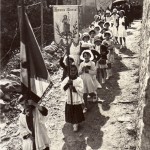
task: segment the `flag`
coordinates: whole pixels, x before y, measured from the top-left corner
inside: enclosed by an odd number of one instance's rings
[[[31,98],[37,102],[39,101],[42,96],[49,85],[52,85],[52,82],[50,80],[49,74],[46,68],[40,49],[29,20],[27,15],[24,10],[24,7],[19,7],[18,9],[19,14],[20,32],[20,55],[21,71],[21,75],[20,73],[22,88],[22,92],[28,94]]]

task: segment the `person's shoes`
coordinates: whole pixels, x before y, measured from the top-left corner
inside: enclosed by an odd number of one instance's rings
[[[106,83],[105,82],[105,79],[102,78],[102,84]]]
[[[126,43],[124,43],[124,47],[126,47]]]
[[[103,103],[105,101],[103,100],[98,97],[97,100],[98,103]]]
[[[78,131],[78,124],[73,124],[73,131],[76,132]]]
[[[123,45],[122,46],[121,44],[120,49],[123,49]]]
[[[83,109],[83,113],[86,113],[87,112],[87,108],[86,107]]]
[[[122,48],[127,49],[126,45]]]
[[[102,87],[99,83],[99,87],[98,85],[97,89],[101,89]]]
[[[107,75],[106,80],[109,80],[110,76],[108,76]]]
[[[112,77],[113,73],[112,75],[112,70],[110,70],[109,73],[109,78]]]

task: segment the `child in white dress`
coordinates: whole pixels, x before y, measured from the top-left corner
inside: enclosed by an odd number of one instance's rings
[[[112,27],[112,31],[114,40],[116,43],[117,45],[118,41],[118,28],[117,30],[118,25],[118,21],[119,15],[117,13],[117,9],[115,8],[114,7],[113,12],[111,18]]]
[[[114,43],[112,39],[111,40],[112,35],[111,32],[107,31],[106,31],[104,35],[105,39],[106,40],[103,40],[102,44],[106,46],[109,52],[107,56],[107,61],[108,59],[107,66],[108,64],[107,73],[107,79],[109,79],[112,75],[112,65],[114,62]]]
[[[95,92],[96,92],[97,87],[95,85],[94,79],[94,75],[96,75],[96,70],[95,63],[91,60],[93,60],[93,56],[91,51],[89,50],[84,50],[82,53],[80,58],[84,60],[80,65],[79,68],[79,74],[81,77],[83,81],[84,85],[84,93],[83,97],[85,105],[84,112],[88,111],[87,110],[87,96],[89,95],[94,99],[98,98],[97,97]]]
[[[92,45],[90,41],[90,36],[88,32],[84,32],[82,36],[81,47],[80,52],[80,56],[81,54],[84,50],[91,48],[89,47],[92,47]]]
[[[90,39],[90,43],[93,44],[94,44],[94,38],[96,34],[95,30],[94,29],[89,31]]]
[[[106,80],[107,75],[106,71],[107,67],[107,59],[108,51],[106,46],[105,45],[101,45],[100,50],[100,58],[98,62],[97,77],[98,81],[100,82],[101,77],[100,79],[101,76],[102,78],[102,84],[104,84]]]
[[[70,54],[73,58],[74,59],[74,63],[77,67],[78,69],[80,62],[80,44],[81,46],[80,40],[78,44],[74,43],[71,44],[70,50]]]
[[[127,27],[127,19],[125,15],[124,17],[124,11],[122,10],[120,11],[119,12],[119,16],[120,16],[118,20],[118,36],[120,39],[120,46],[121,44],[120,49],[122,49],[124,47],[126,47],[126,41],[127,31],[126,33]],[[124,40],[124,44],[123,46],[123,42]]]

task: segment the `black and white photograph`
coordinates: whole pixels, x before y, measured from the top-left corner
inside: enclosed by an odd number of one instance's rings
[[[0,0],[0,27],[1,31],[0,38],[0,150],[150,150],[150,0]]]

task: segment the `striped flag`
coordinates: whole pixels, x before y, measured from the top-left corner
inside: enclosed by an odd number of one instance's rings
[[[41,53],[40,48],[37,41],[30,23],[27,15],[24,10],[24,7],[19,7],[18,9],[19,14],[20,28],[20,49],[21,69],[21,77],[22,91],[23,93],[27,93],[30,97],[37,102],[38,102],[44,93],[45,91],[49,86],[50,85],[52,85],[52,82],[50,81],[49,74],[47,70]]]

